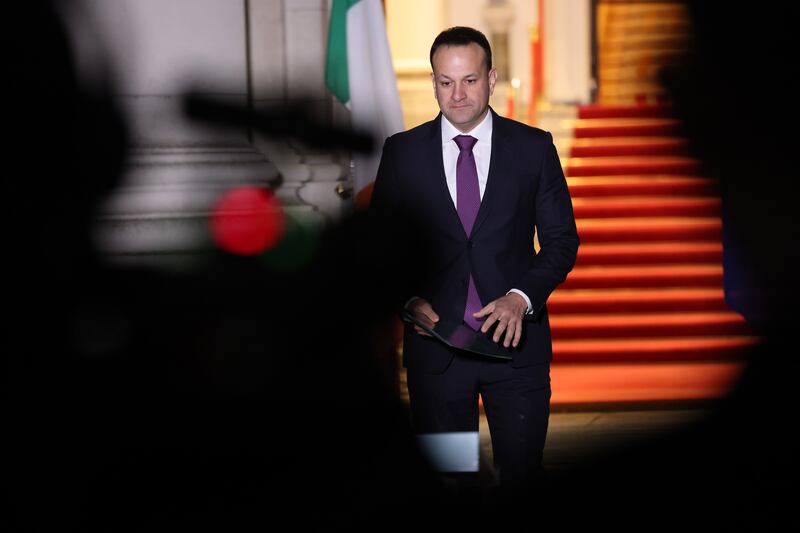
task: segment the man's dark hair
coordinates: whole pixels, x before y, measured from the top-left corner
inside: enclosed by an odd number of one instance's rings
[[[443,31],[435,38],[430,51],[430,61],[433,69],[433,57],[436,50],[441,46],[465,46],[474,43],[478,44],[485,52],[485,63],[487,68],[487,72],[491,70],[492,66],[492,55],[490,45],[484,34],[474,28],[459,26],[454,26]]]

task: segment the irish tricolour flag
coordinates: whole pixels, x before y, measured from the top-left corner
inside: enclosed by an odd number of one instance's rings
[[[376,150],[370,154],[353,154],[354,189],[357,195],[373,182],[377,171],[383,142],[386,137],[403,130],[403,121],[397,86],[388,43],[382,5],[380,0],[333,0],[330,19],[326,71],[326,86],[350,110],[353,127],[372,131],[376,138]]]

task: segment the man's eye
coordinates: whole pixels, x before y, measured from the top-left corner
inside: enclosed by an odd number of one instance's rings
[[[471,84],[473,84],[477,81],[474,79],[468,79],[467,78],[466,83]]]
[[[445,87],[449,86],[451,82],[445,81],[443,81],[439,84],[444,87]]]

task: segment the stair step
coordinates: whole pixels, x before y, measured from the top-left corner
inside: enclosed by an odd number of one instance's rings
[[[650,20],[655,18],[659,20],[670,20],[675,19],[680,20],[686,17],[686,7],[682,4],[678,2],[653,2],[627,1],[623,2],[607,1],[598,6],[607,15],[609,24],[615,21],[630,20]]]
[[[717,218],[691,218],[687,217],[677,218],[665,217],[663,218],[584,218],[577,220],[578,232],[582,243],[612,242],[652,242],[675,241],[717,241],[721,239],[721,220]]]
[[[597,243],[581,244],[578,253],[577,266],[606,265],[636,265],[678,263],[708,263],[721,264],[722,258],[722,246],[720,242],[662,242],[660,243]]]
[[[574,214],[578,218],[662,217],[674,217],[678,216],[697,217],[712,217],[721,215],[721,202],[719,198],[709,197],[639,197],[580,198],[573,199]]]
[[[656,12],[655,11],[634,13],[630,12],[626,14],[616,11],[610,11],[606,19],[605,34],[626,35],[630,33],[641,34],[645,33],[662,35],[679,33],[686,34],[689,29],[689,19],[683,12],[676,10]]]
[[[733,360],[743,357],[747,350],[761,342],[757,337],[732,336],[730,337],[679,337],[639,339],[617,338],[619,339],[563,340],[553,342],[553,360],[560,362],[621,362],[644,361],[648,362],[669,361],[698,361]]]
[[[626,266],[587,266],[576,267],[569,275],[567,279],[559,288],[563,289],[625,288],[687,287],[722,287],[723,281],[723,270],[721,265],[687,265],[648,265]]]
[[[667,118],[671,116],[672,112],[671,106],[661,104],[639,105],[608,105],[590,104],[577,107],[577,118],[582,119],[615,118]]]
[[[551,366],[552,405],[556,408],[582,404],[605,404],[707,400],[724,398],[731,392],[745,368],[745,363],[737,361],[729,362],[711,362],[661,363],[649,363],[575,364],[554,362]]]
[[[667,156],[674,156],[687,155],[689,145],[686,139],[675,137],[610,137],[592,138],[575,139],[571,144],[568,153],[572,158],[593,157],[634,156],[656,155]]]
[[[640,313],[632,314],[550,314],[551,331],[554,340],[597,338],[609,338],[674,337],[740,335],[747,335],[751,333],[750,329],[742,316],[732,311],[709,312]]]
[[[622,175],[618,176],[590,176],[572,177],[566,178],[572,199],[588,197],[634,195],[655,195],[659,194],[708,196],[714,194],[718,191],[717,182],[711,179],[695,177],[663,175]]]
[[[607,288],[609,289],[557,289],[547,301],[548,312],[553,315],[562,314],[593,313],[620,313],[690,311],[719,311],[728,310],[724,300],[723,288],[695,288],[627,289]]]
[[[630,118],[632,119],[577,119],[572,124],[575,138],[600,137],[671,136],[680,136],[680,122],[675,119],[653,119],[649,118],[643,119]]]
[[[682,157],[654,156],[650,157],[642,156],[638,157],[604,157],[570,158],[565,160],[564,171],[566,176],[593,176],[602,175],[606,176],[640,174],[668,174],[687,175],[698,174],[702,172],[702,165],[700,161],[692,158]]]
[[[598,53],[598,63],[602,65],[604,69],[608,67],[639,66],[644,65],[661,67],[675,63],[685,56],[688,48],[687,43],[670,48],[661,48],[653,50],[640,49],[634,50],[604,50]]]
[[[601,84],[598,91],[598,101],[611,104],[627,104],[651,102],[657,102],[662,103],[669,102],[671,94],[659,83],[655,81],[643,80],[643,81],[620,83],[611,83]],[[668,134],[676,135],[680,134],[679,127],[672,131]],[[655,135],[664,134],[657,131],[648,134]]]
[[[609,64],[604,57],[603,66],[598,69],[598,77],[605,85],[623,82],[637,82],[641,80],[656,80],[660,70],[664,68],[665,63],[656,63],[648,59],[646,55],[642,55],[642,59],[638,64],[624,65],[618,65]]]
[[[600,51],[598,55],[601,57],[600,63],[602,64],[602,52],[607,51],[613,52],[619,50],[647,50],[670,49],[678,47],[685,46],[688,37],[682,32],[671,33],[622,35],[616,35],[610,38],[605,39],[599,44]]]

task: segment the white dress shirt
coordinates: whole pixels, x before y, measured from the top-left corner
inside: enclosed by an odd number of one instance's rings
[[[457,191],[456,168],[460,150],[454,139],[458,135],[468,135],[478,139],[472,150],[476,164],[479,184],[480,198],[483,199],[489,172],[493,125],[491,112],[487,112],[486,116],[477,126],[467,133],[460,132],[443,114],[441,118],[441,132],[444,170],[448,189],[453,203],[457,208]],[[527,304],[526,314],[532,313],[531,301],[525,293],[518,289],[513,288],[508,291],[521,295]]]
[[[468,135],[478,139],[472,150],[476,164],[481,201],[483,198],[488,177],[491,154],[492,132],[492,114],[488,111],[484,120],[468,133],[463,133],[454,126],[442,114],[441,121],[441,129],[444,170],[447,184],[453,203],[457,206],[457,190],[456,167],[460,150],[454,139],[457,135]]]

